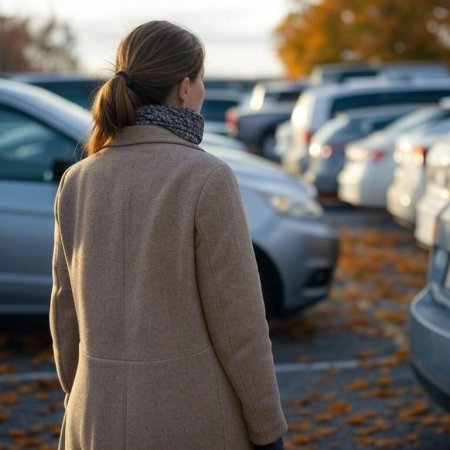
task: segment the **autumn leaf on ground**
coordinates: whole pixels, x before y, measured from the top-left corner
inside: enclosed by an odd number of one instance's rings
[[[400,420],[408,419],[423,415],[429,411],[429,405],[426,400],[420,399],[416,399],[418,400],[414,400],[400,412],[399,416]]]
[[[400,325],[404,325],[406,323],[407,319],[407,311],[398,311],[390,309],[386,309],[382,308],[376,311],[375,316],[377,319],[389,322]]]
[[[16,392],[8,391],[9,392],[0,393],[0,404],[5,405],[15,405],[19,403],[20,402],[20,398],[18,394]]]
[[[289,405],[293,408],[301,408],[310,404],[311,403],[315,402],[320,400],[322,396],[320,392],[316,391],[317,392],[312,392],[299,399],[293,400]]]
[[[373,423],[372,424],[365,427],[361,427],[354,429],[354,433],[357,435],[372,435],[381,431],[385,431],[391,428],[389,424],[384,418],[380,417],[376,419],[375,419]]]
[[[363,378],[357,378],[347,385],[346,388],[347,391],[355,391],[365,389],[369,387],[369,383],[367,379]]]
[[[310,421],[304,420],[306,421],[290,423],[289,426],[289,430],[296,431],[306,431],[311,429],[312,428],[312,424]]]

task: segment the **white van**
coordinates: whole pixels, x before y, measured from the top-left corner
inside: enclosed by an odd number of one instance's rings
[[[450,95],[450,78],[441,78],[415,79],[407,81],[391,81],[374,79],[368,80],[354,80],[347,83],[321,85],[308,88],[299,96],[291,116],[292,140],[289,150],[282,156],[282,163],[285,169],[292,173],[300,173],[305,171],[308,165],[308,146],[313,134],[324,124],[338,113],[343,111],[366,107],[373,107],[390,105],[413,104],[421,105],[435,103],[442,98]]]

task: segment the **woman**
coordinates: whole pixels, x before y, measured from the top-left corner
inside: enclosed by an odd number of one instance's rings
[[[69,169],[62,178],[55,205],[56,226],[50,319],[58,377],[66,394],[66,410],[59,448],[99,450],[128,449],[132,450],[221,449],[283,448],[281,436],[286,430],[286,423],[281,409],[257,269],[236,181],[230,167],[198,147],[203,134],[203,120],[199,113],[204,96],[203,77],[204,50],[198,39],[186,30],[165,21],[153,21],[137,27],[122,42],[117,52],[116,75],[99,90],[93,106],[94,127],[87,146],[89,156]]]

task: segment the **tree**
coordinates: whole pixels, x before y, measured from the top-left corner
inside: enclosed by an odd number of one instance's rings
[[[52,18],[38,26],[32,24],[29,18],[21,18],[0,16],[0,71],[4,72],[27,71],[48,71],[75,70],[78,64],[73,52],[75,42],[73,34],[69,26],[58,22]]]
[[[278,53],[285,66],[288,77],[294,77],[309,73],[312,67],[317,64],[330,62],[349,61],[364,62],[373,61],[414,60],[426,60],[437,59],[450,62],[450,0],[370,0],[323,0],[315,3],[305,0],[292,1],[293,9],[282,21],[275,30],[276,45]]]

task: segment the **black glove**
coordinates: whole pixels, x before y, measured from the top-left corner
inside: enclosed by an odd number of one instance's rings
[[[254,445],[254,449],[257,450],[284,450],[284,447],[282,438],[280,437],[278,440],[272,443],[264,445]]]

